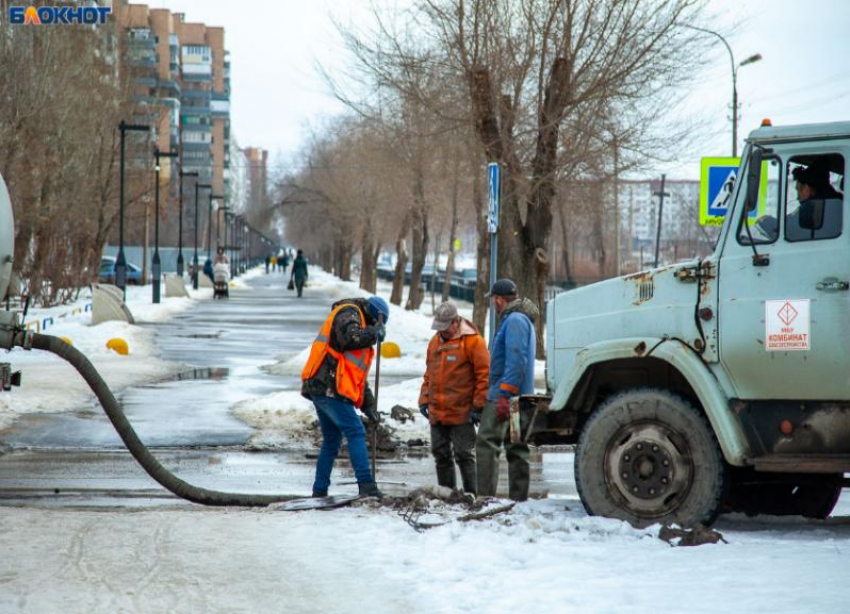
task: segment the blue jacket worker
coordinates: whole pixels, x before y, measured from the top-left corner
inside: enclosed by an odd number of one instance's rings
[[[490,294],[500,321],[492,344],[488,395],[476,441],[477,489],[479,496],[495,496],[498,483],[501,446],[505,447],[509,473],[509,497],[517,502],[528,499],[530,476],[528,443],[510,443],[509,421],[511,398],[534,392],[534,372],[536,348],[535,322],[539,315],[539,310],[531,300],[518,298],[517,285],[511,279],[500,279],[492,286]]]

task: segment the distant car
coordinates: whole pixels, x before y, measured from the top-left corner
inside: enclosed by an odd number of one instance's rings
[[[112,257],[102,257],[99,275],[99,283],[116,284],[116,272],[115,274],[116,259]],[[126,281],[128,285],[139,285],[142,281],[142,270],[137,266],[128,262],[126,265]]]

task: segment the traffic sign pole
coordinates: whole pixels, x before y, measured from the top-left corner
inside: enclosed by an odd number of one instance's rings
[[[500,212],[500,167],[498,163],[489,163],[488,168],[488,225],[491,238],[490,247],[490,286],[491,290],[497,279],[498,257],[498,232]],[[496,315],[492,296],[490,298],[489,339],[491,347],[495,337]]]

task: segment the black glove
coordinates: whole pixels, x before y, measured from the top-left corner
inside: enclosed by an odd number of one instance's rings
[[[379,342],[383,342],[386,336],[386,332],[384,324],[378,321],[372,328]]]
[[[419,410],[420,412],[424,418],[429,419],[429,408],[428,404],[423,404],[419,406]]]
[[[361,408],[361,412],[365,415],[368,421],[371,426],[377,426],[380,422],[380,417],[377,411],[374,401],[368,404],[364,402],[364,404]]]
[[[470,422],[475,426],[479,425],[481,421],[482,412],[482,408],[474,408],[469,415]]]

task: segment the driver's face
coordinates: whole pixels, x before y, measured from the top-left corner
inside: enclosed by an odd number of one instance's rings
[[[798,201],[802,201],[810,199],[814,197],[814,189],[809,185],[798,181],[796,184],[797,197]]]

